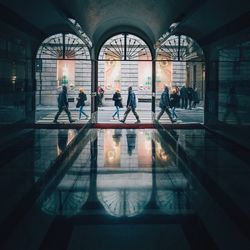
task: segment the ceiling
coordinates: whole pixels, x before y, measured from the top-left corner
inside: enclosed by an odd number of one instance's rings
[[[36,0],[0,0],[1,5],[11,10],[41,31],[46,34],[57,33],[68,27],[66,17],[74,18],[81,26],[84,31],[90,38],[94,44],[103,38],[118,32],[127,31],[131,31],[148,39],[152,44],[156,42],[160,36],[168,31],[170,25],[175,22],[179,22],[178,30],[189,35],[198,40],[203,38],[243,15],[250,12],[250,0],[244,0],[233,1],[227,0],[130,0],[44,0],[40,1]]]

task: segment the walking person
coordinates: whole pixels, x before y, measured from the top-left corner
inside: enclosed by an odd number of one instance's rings
[[[123,107],[122,103],[122,99],[119,89],[117,89],[113,96],[114,105],[116,108],[116,110],[114,114],[112,116],[114,120],[115,118],[116,115],[119,121],[119,109]]]
[[[172,113],[172,115],[173,119],[177,119],[178,118],[176,113],[175,110],[177,106],[178,108],[179,97],[175,89],[174,89],[172,93],[170,95],[170,105]]]
[[[187,90],[185,86],[182,86],[182,88],[180,90],[181,107],[183,110],[184,108],[187,109],[187,101],[188,103],[187,96]]]
[[[127,104],[127,109],[124,114],[124,118],[121,120],[120,121],[120,122],[125,123],[125,121],[130,111],[132,110],[133,113],[137,120],[136,123],[140,123],[140,120],[138,115],[135,109],[136,109],[137,104],[136,101],[136,96],[132,89],[131,85],[128,89],[128,93]]]
[[[192,87],[190,86],[187,87],[187,93],[188,103],[188,107],[191,111],[192,107],[192,103],[194,94],[194,91]]]
[[[198,94],[198,91],[196,87],[193,91],[193,103],[192,107],[195,108],[196,108],[196,105],[200,102]]]
[[[57,120],[59,116],[62,112],[63,111],[65,111],[68,117],[70,123],[74,122],[75,121],[71,118],[71,114],[68,108],[68,101],[67,92],[67,88],[68,87],[64,86],[63,85],[62,90],[59,94],[57,99],[58,103],[58,111],[53,121],[54,123],[58,123]]]
[[[170,109],[170,105],[169,90],[167,86],[165,86],[164,90],[161,95],[159,106],[160,106],[161,110],[157,117],[157,120],[159,120],[163,114],[165,112],[166,112],[168,116],[172,123],[176,121],[172,119],[171,113],[169,109]]]
[[[98,88],[97,92],[98,98],[97,97],[98,101],[98,107],[102,107],[103,105],[104,91],[104,89],[100,86],[98,86]]]
[[[79,121],[81,118],[82,113],[84,115],[86,119],[88,119],[88,115],[84,112],[83,107],[85,106],[85,102],[87,99],[87,97],[85,93],[84,94],[84,89],[82,88],[79,89],[79,94],[77,99],[78,99],[76,106],[78,109],[80,106],[79,113]]]

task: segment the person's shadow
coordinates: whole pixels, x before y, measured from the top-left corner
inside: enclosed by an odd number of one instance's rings
[[[127,138],[127,150],[129,155],[132,155],[133,150],[135,149],[136,141],[136,133],[134,129],[128,129],[127,132],[126,136]]]
[[[241,124],[241,120],[239,115],[238,112],[238,101],[236,91],[234,86],[232,85],[229,90],[226,106],[226,111],[223,118],[223,122],[226,122],[228,118],[230,115],[235,117],[236,119],[237,124]]]

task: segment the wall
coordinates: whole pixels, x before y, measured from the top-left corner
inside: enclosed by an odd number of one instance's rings
[[[32,52],[32,38],[26,34],[0,21],[0,123],[13,123],[23,121],[32,121],[34,118],[34,80],[32,76],[32,62],[31,58]]]

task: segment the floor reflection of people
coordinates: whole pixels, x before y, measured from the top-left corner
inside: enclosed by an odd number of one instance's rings
[[[232,85],[229,90],[228,97],[226,105],[226,111],[224,115],[223,122],[226,122],[228,117],[231,115],[233,115],[236,119],[237,124],[241,124],[241,121],[238,112],[238,101],[236,91],[234,86]]]
[[[58,130],[58,147],[60,152],[59,153],[59,154],[66,148],[68,140],[68,130]]]
[[[134,129],[128,129],[127,132],[126,136],[127,138],[127,146],[128,154],[131,155],[132,155],[133,150],[135,149],[136,141],[136,133]]]
[[[118,146],[120,142],[121,136],[122,138],[122,129],[115,129],[114,133],[112,137],[113,137],[113,141],[115,142],[116,146]]]

